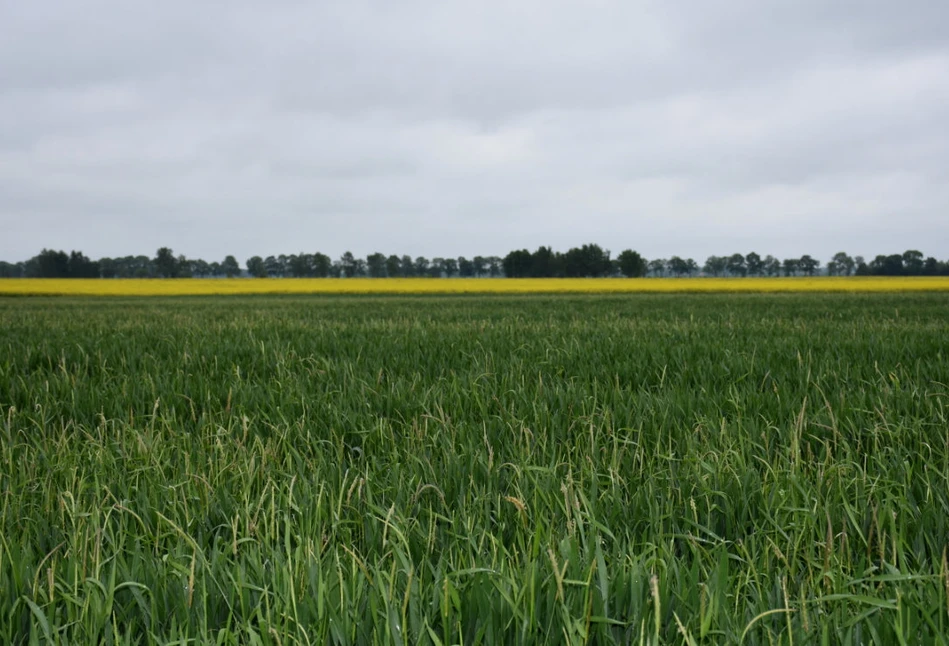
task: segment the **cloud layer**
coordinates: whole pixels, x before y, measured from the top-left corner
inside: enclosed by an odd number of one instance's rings
[[[58,1],[0,5],[0,259],[23,260],[45,247],[82,250],[93,257],[153,252],[160,245],[203,259],[320,251],[336,257],[345,250],[435,256],[494,254],[544,244],[562,249],[593,240],[617,252],[630,246],[650,257],[748,252],[827,257],[839,249],[869,256],[912,248],[949,258],[949,4],[929,1],[792,1],[572,2],[548,1],[454,3],[365,1],[313,3],[291,0],[187,3],[99,0],[78,4]]]

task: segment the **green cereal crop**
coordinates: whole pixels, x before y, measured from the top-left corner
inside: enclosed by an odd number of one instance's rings
[[[920,294],[841,294],[163,298],[151,299],[0,299],[0,642],[8,644],[787,644],[946,644],[949,627],[949,303],[944,293]]]

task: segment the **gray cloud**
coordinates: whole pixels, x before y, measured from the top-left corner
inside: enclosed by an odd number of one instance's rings
[[[160,245],[204,259],[302,251],[474,256],[548,244],[561,249],[592,240],[616,251],[632,246],[648,256],[704,256],[737,251],[827,257],[841,248],[868,256],[912,248],[949,258],[949,29],[949,5],[928,1],[706,1],[453,3],[356,1],[346,3],[125,1],[21,3],[0,2],[0,259],[21,260],[46,247],[83,250],[93,256],[151,253]]]

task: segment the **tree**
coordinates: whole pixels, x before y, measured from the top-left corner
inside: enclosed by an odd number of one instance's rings
[[[308,276],[312,273],[311,262],[311,257],[303,252],[289,256],[287,263],[287,268],[291,277],[303,277]]]
[[[22,267],[19,266],[19,263],[15,264],[4,261],[0,261],[0,277],[5,278],[19,278],[23,276]]]
[[[391,255],[387,257],[385,265],[386,267],[386,273],[388,277],[393,278],[400,275],[400,258],[396,255]]]
[[[201,277],[207,277],[212,275],[211,265],[204,260],[198,259],[193,262],[192,274]]]
[[[347,278],[351,278],[356,276],[358,271],[358,263],[356,258],[350,251],[346,251],[339,259],[339,264],[342,275]]]
[[[755,252],[750,252],[745,257],[745,263],[748,274],[754,276],[761,276],[763,272],[764,262],[760,256],[760,255]]]
[[[233,255],[227,255],[221,265],[221,269],[228,278],[231,278],[239,275],[241,270],[239,265]]]
[[[259,278],[266,278],[268,274],[265,262],[261,257],[255,255],[246,260],[246,266],[249,274],[254,277]]]
[[[533,261],[532,254],[526,249],[510,251],[503,259],[502,264],[504,275],[508,278],[521,278],[530,276]]]
[[[799,259],[792,258],[788,258],[783,261],[783,267],[786,278],[787,277],[796,275],[799,267]]]
[[[399,272],[402,277],[410,277],[415,275],[415,263],[409,255],[403,255],[400,260]]]
[[[56,251],[44,248],[40,253],[29,262],[30,268],[28,274],[31,277],[46,278],[64,278],[69,276],[69,256],[63,251]]]
[[[386,275],[386,256],[381,253],[377,252],[369,255],[366,260],[367,267],[369,276],[373,278],[384,278]]]
[[[119,258],[109,259],[103,259],[107,261],[106,266],[100,266],[100,274],[105,277],[126,278],[139,278],[152,277],[156,274],[152,260],[147,256],[127,256]]]
[[[837,274],[847,276],[852,275],[856,264],[854,259],[844,252],[840,251],[835,254],[832,260],[828,265],[828,273],[832,275]]]
[[[142,255],[133,257],[134,277],[154,277],[158,274],[154,263],[148,256]]]
[[[781,266],[781,262],[773,256],[768,254],[763,261],[763,270],[766,275],[770,277],[778,276],[780,274]]]
[[[689,272],[689,266],[687,261],[678,256],[674,256],[668,260],[668,267],[671,273],[672,273],[678,277],[685,275]]]
[[[332,272],[333,264],[329,256],[319,252],[315,252],[310,260],[312,275],[321,278],[326,278],[330,276]]]
[[[665,273],[667,262],[665,259],[654,259],[647,262],[648,273],[655,277],[656,276],[662,277]]]
[[[177,259],[176,266],[177,278],[193,278],[192,262],[188,260],[184,254],[180,254]]]
[[[745,257],[739,253],[735,253],[728,258],[726,264],[728,272],[731,276],[739,276],[744,277],[747,273],[747,267],[745,261]]]
[[[67,266],[67,276],[74,278],[99,278],[99,264],[91,260],[81,252],[77,251],[72,251]]]
[[[900,254],[893,254],[886,256],[878,255],[871,263],[871,269],[874,274],[890,276],[896,276],[904,274],[903,256]]]
[[[855,264],[855,275],[862,276],[866,276],[871,274],[870,269],[863,256],[857,256],[854,258]]]
[[[436,257],[432,261],[429,267],[429,276],[433,278],[441,278],[445,269],[444,265],[445,261],[444,258]]]
[[[725,271],[727,267],[727,258],[713,255],[708,257],[704,265],[704,272],[713,276],[721,276]]]
[[[100,276],[104,278],[115,278],[118,274],[119,270],[119,266],[117,261],[111,258],[103,257],[99,261]]]
[[[570,248],[563,256],[563,263],[564,275],[568,277],[599,277],[608,276],[612,270],[612,263],[610,259],[610,252],[593,243],[589,243],[577,248]]]
[[[532,277],[549,277],[562,276],[563,272],[563,260],[560,254],[554,252],[550,246],[540,246],[531,256],[530,266],[527,274]]]
[[[475,274],[473,261],[469,260],[464,257],[459,257],[457,260],[459,272],[459,277],[473,277]]]
[[[819,267],[821,262],[806,254],[798,260],[798,266],[802,272],[809,276],[813,276]]]
[[[502,268],[502,261],[500,257],[496,256],[490,256],[486,258],[488,275],[493,278],[501,276]]]
[[[287,272],[287,261],[286,256],[277,257],[272,255],[264,258],[264,265],[268,276],[277,276],[282,277]]]
[[[162,247],[158,249],[154,262],[154,265],[158,275],[164,278],[174,278],[177,274],[177,261],[171,249],[167,247]]]
[[[475,256],[472,260],[474,274],[476,277],[480,277],[486,274],[488,270],[488,263],[487,259],[481,256]]]
[[[415,259],[413,266],[413,273],[418,276],[424,276],[428,274],[429,268],[430,263],[428,259],[422,256],[420,256]]]
[[[456,259],[452,258],[445,258],[443,262],[443,269],[446,277],[450,278],[456,276],[458,273],[458,263]]]
[[[630,249],[626,249],[619,254],[617,258],[619,269],[623,276],[630,278],[645,276],[647,271],[647,264],[644,258],[637,252]]]
[[[924,267],[924,257],[923,253],[917,250],[907,250],[902,254],[903,273],[906,275],[922,275]]]

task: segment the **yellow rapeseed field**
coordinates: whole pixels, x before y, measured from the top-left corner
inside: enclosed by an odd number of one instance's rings
[[[466,294],[568,293],[783,292],[874,292],[949,291],[949,277],[793,277],[789,278],[713,278],[493,279],[462,278],[452,279],[415,278],[293,279],[254,279],[246,278],[224,279],[0,279],[0,295],[165,296],[198,295],[301,294]]]

